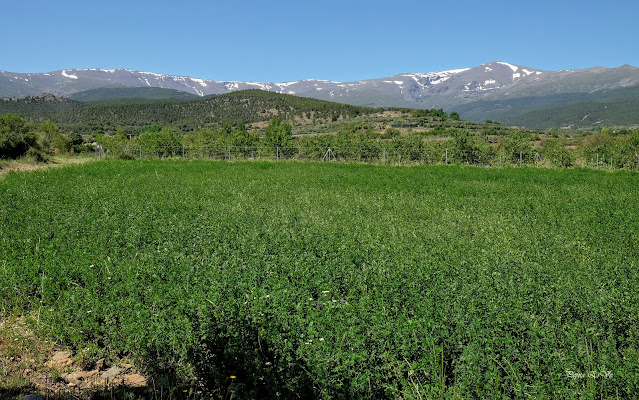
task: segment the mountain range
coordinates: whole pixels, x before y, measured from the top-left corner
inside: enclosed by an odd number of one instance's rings
[[[627,65],[616,68],[596,67],[578,70],[548,71],[497,61],[475,67],[428,73],[405,73],[382,78],[348,82],[339,82],[311,79],[280,83],[229,81],[216,81],[183,76],[177,76],[123,69],[70,69],[44,73],[19,73],[0,71],[0,98],[35,96],[45,93],[86,101],[122,97],[165,98],[185,98],[220,94],[247,89],[258,89],[355,105],[374,107],[441,108],[447,111],[458,111],[465,119],[480,121],[488,119],[536,128],[596,126],[597,124],[614,125],[615,121],[594,117],[592,107],[606,111],[609,103],[625,109],[617,114],[634,111],[639,90],[639,68]],[[570,120],[545,119],[544,110],[552,110],[560,115],[571,114]],[[589,112],[580,113],[578,104],[590,104]],[[559,111],[566,107],[573,111]],[[639,123],[632,120],[623,123]]]

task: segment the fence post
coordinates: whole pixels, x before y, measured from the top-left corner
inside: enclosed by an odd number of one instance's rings
[[[140,145],[139,147],[140,157],[138,158],[142,159],[142,145]]]
[[[596,161],[596,168],[599,168],[599,155],[597,152]]]
[[[227,152],[228,157],[228,161],[232,160],[231,159],[231,147],[229,144],[228,149],[228,154]]]
[[[383,162],[384,164],[386,160],[385,153],[386,155],[386,150],[384,145],[383,150]]]
[[[446,149],[445,152],[445,164],[448,165],[448,149]]]
[[[523,153],[524,152],[520,151],[520,168],[523,164]]]
[[[279,160],[279,146],[277,146],[276,149],[276,160]]]
[[[182,148],[182,159],[186,158],[185,157],[185,146],[183,143]]]

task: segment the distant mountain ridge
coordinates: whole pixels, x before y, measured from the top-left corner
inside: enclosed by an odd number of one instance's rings
[[[442,108],[448,111],[461,110],[463,116],[472,120],[496,119],[513,120],[514,116],[544,109],[543,101],[530,109],[515,109],[516,99],[538,99],[562,97],[565,101],[564,105],[575,104],[579,99],[578,94],[590,94],[589,101],[595,101],[598,94],[639,85],[639,68],[626,65],[616,68],[595,67],[581,70],[546,71],[499,61],[474,67],[427,73],[405,73],[382,78],[348,82],[338,82],[310,79],[280,83],[229,81],[215,81],[183,76],[177,76],[123,69],[70,69],[44,73],[17,73],[0,71],[0,98],[34,96],[46,93],[72,98],[79,93],[100,89],[133,88],[159,88],[190,93],[199,96],[227,93],[247,89],[256,89],[370,107]],[[94,93],[87,97],[94,101],[102,98]],[[491,112],[482,111],[490,102]],[[499,109],[501,101],[509,103],[504,108]],[[158,92],[148,91],[157,97]],[[108,98],[114,98],[111,90]],[[135,96],[129,92],[128,97]]]

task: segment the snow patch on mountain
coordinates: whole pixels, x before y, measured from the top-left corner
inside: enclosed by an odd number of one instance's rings
[[[201,86],[206,87],[208,86],[204,80],[203,79],[191,78],[191,80],[195,82],[200,84]]]
[[[78,77],[78,76],[72,74],[68,74],[67,75],[66,70],[64,70],[61,72],[62,76],[72,79],[76,79],[77,81]]]
[[[517,72],[519,68],[518,66],[504,62],[495,62],[498,64],[504,65],[509,67],[511,68],[513,72]]]
[[[277,83],[276,86],[283,87],[287,87],[291,85],[293,85],[299,83],[299,81],[293,81],[291,82]]]

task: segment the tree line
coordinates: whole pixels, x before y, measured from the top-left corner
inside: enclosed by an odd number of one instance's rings
[[[257,147],[270,156],[290,157],[294,153],[309,159],[320,159],[330,146],[339,159],[351,161],[377,161],[386,160],[402,162],[449,163],[488,165],[540,164],[561,167],[571,167],[577,165],[598,165],[616,168],[639,169],[639,131],[626,130],[614,132],[604,128],[598,133],[585,136],[579,140],[569,139],[516,130],[491,123],[481,125],[482,129],[466,129],[464,122],[439,110],[411,110],[403,118],[384,120],[382,130],[378,123],[365,120],[336,125],[336,132],[294,137],[291,122],[274,116],[262,129],[249,129],[243,121],[235,123],[225,122],[211,128],[199,128],[184,133],[173,127],[159,124],[148,125],[132,131],[117,129],[111,134],[98,132],[82,135],[76,132],[66,133],[55,123],[49,120],[35,124],[16,114],[0,114],[0,159],[16,158],[28,155],[40,161],[46,160],[48,155],[93,152],[98,144],[111,156],[129,158],[138,153],[134,149],[143,148],[146,154],[162,157],[175,156],[177,148],[188,149],[189,156],[210,157],[212,149],[233,149],[233,153],[241,157],[255,154]],[[392,126],[398,120],[421,126],[422,130],[401,130]],[[438,119],[440,124],[432,128],[432,123]]]

